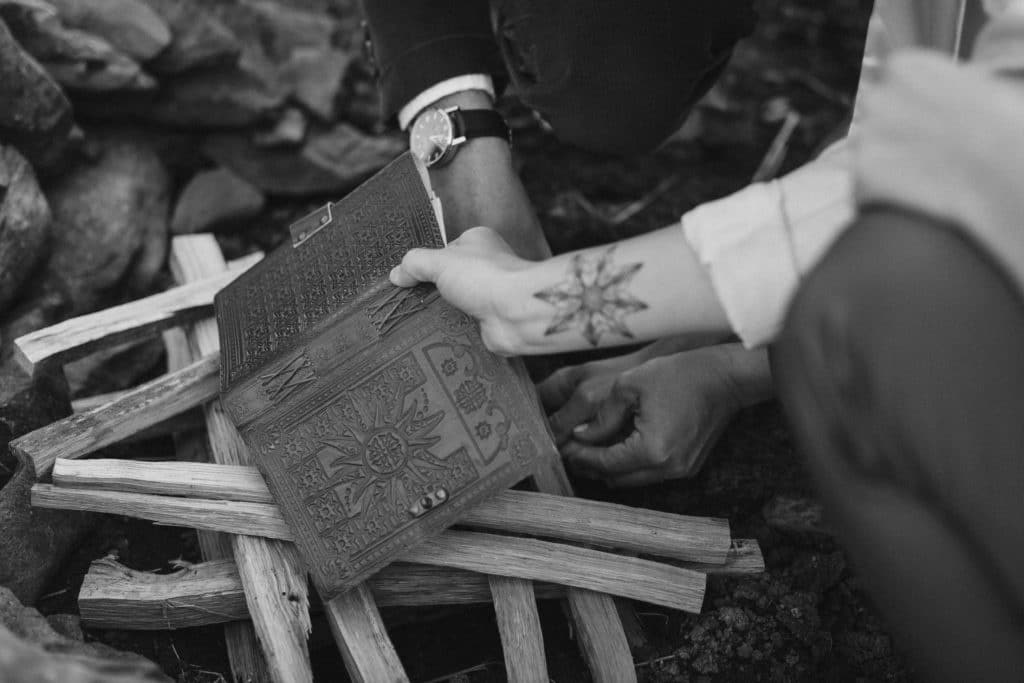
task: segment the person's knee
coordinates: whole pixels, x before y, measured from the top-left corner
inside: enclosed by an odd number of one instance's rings
[[[754,19],[749,0],[709,0],[681,3],[647,2],[600,3],[597,10],[591,2],[550,2],[538,0],[498,0],[495,4],[495,27],[509,75],[520,97],[549,123],[559,139],[591,151],[619,154],[633,154],[654,148],[677,129],[697,101],[718,78],[737,41],[751,31]]]
[[[955,279],[949,275],[960,268],[965,252],[974,253],[950,228],[927,217],[897,209],[880,207],[864,211],[837,241],[819,263],[805,278],[789,309],[780,341],[784,344],[796,343],[817,345],[824,354],[838,338],[851,342],[854,338],[866,343],[884,338],[892,340],[899,336],[898,324],[913,326],[920,318],[914,314],[940,305],[947,290],[956,289]]]

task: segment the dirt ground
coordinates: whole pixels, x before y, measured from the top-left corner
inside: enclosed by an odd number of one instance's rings
[[[643,604],[634,605],[648,640],[633,651],[642,681],[903,681],[907,670],[839,547],[827,533],[809,483],[776,406],[766,405],[743,413],[729,429],[699,478],[622,492],[578,481],[581,495],[676,513],[728,517],[735,537],[757,538],[764,552],[768,570],[763,576],[734,579],[712,578],[702,615],[691,616]],[[802,164],[846,125],[855,88],[870,0],[762,0],[757,34],[743,43],[719,85],[680,134],[654,154],[625,161],[589,155],[559,144],[523,108],[508,104],[524,180],[556,252],[604,242],[664,226],[695,205],[727,194],[748,184],[790,109],[801,115],[781,170]],[[384,613],[397,648],[412,680],[501,681],[504,677],[499,639],[490,607],[465,609],[401,610]],[[89,561],[115,549],[126,565],[145,570],[167,570],[168,559],[200,560],[194,532],[118,518],[107,518],[39,605],[45,613],[75,611],[75,595]],[[190,683],[219,681],[229,675],[219,626],[178,632],[93,631],[89,636],[154,659],[173,677]],[[560,683],[590,680],[559,604],[543,604],[542,613],[551,679]],[[271,208],[259,228],[223,240],[228,253],[275,246],[285,235],[286,219],[307,207],[280,204]],[[315,617],[311,646],[319,681],[347,680],[325,622]],[[168,443],[153,443],[154,453],[172,457]],[[627,221],[615,219],[625,208],[635,212]]]

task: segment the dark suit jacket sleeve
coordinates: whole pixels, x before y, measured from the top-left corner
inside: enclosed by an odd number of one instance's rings
[[[488,2],[484,0],[363,0],[363,8],[369,31],[373,54],[379,73],[383,113],[386,120],[392,120],[400,108],[425,89],[448,78],[471,73],[485,73],[500,78],[503,72],[502,63],[491,27]]]

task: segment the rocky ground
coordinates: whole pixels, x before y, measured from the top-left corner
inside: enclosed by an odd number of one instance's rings
[[[160,344],[143,345],[79,362],[31,382],[13,369],[9,339],[34,328],[167,285],[165,254],[167,234],[215,230],[228,257],[280,244],[288,222],[327,198],[337,198],[403,147],[399,136],[379,134],[373,88],[357,49],[359,37],[349,3],[321,1],[121,0],[130,29],[111,30],[101,16],[82,12],[96,2],[0,0],[0,101],[13,103],[0,116],[0,443],[67,413],[69,398],[130,386],[164,367]],[[680,513],[729,517],[735,536],[757,538],[769,568],[761,577],[711,580],[703,615],[690,616],[639,604],[634,606],[646,637],[634,650],[641,681],[816,681],[905,680],[908,672],[828,528],[775,405],[749,410],[732,425],[699,478],[619,493],[579,481],[582,495]],[[855,87],[870,0],[761,0],[758,33],[742,44],[725,76],[688,124],[657,153],[623,162],[582,153],[555,142],[513,99],[504,104],[514,128],[521,173],[556,252],[604,242],[666,225],[697,204],[729,193],[750,182],[788,113],[800,115],[780,170],[798,166],[845,126]],[[24,500],[26,481],[0,447],[0,583],[15,592],[0,596],[0,625],[52,651],[84,653],[150,675],[136,660],[113,660],[102,644],[142,654],[177,681],[214,682],[229,676],[220,627],[173,632],[76,631],[73,618],[44,616],[74,614],[77,591],[89,562],[113,551],[133,569],[164,570],[172,560],[199,561],[195,532],[118,518],[27,512]],[[490,609],[397,610],[385,614],[399,652],[413,680],[503,681],[500,646]],[[568,622],[554,603],[541,607],[552,680],[587,681]],[[315,620],[311,648],[321,680],[343,680],[339,656],[324,622]],[[170,443],[151,442],[150,452],[171,459]],[[330,10],[331,21],[312,21],[312,15]]]

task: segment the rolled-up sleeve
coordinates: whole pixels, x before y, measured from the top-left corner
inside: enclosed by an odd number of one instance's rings
[[[769,343],[780,331],[787,309],[803,274],[813,267],[853,217],[854,207],[846,144],[838,143],[816,160],[779,180],[752,185],[731,196],[698,207],[683,216],[682,225],[686,239],[708,272],[734,331],[749,349]]]

